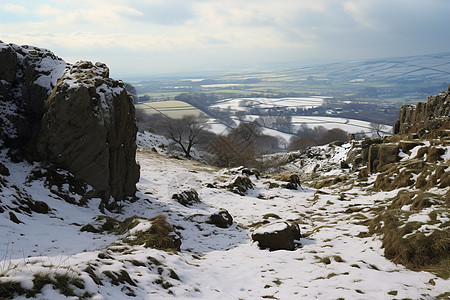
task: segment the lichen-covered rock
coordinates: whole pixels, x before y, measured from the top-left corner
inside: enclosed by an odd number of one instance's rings
[[[132,98],[126,91],[122,82],[109,78],[109,69],[102,63],[93,64],[89,62],[81,61],[69,67],[58,81],[56,86],[45,104],[45,113],[42,119],[42,125],[37,146],[37,151],[40,158],[68,170],[94,188],[105,204],[109,204],[110,196],[117,200],[134,195],[139,177],[139,167],[135,161],[137,128],[135,120],[135,111]]]

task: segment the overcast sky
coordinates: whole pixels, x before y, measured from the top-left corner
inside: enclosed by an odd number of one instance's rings
[[[450,52],[450,0],[221,0],[40,0],[1,0],[0,5],[0,40],[7,43],[28,44],[50,49],[68,62],[74,62],[81,59],[106,62],[114,75],[120,76],[164,73],[175,71],[195,71],[207,68],[219,68],[225,70],[239,66],[248,67],[274,62],[297,61],[333,61]]]

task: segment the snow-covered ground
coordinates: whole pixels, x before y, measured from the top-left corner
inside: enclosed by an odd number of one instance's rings
[[[99,200],[90,200],[87,207],[68,204],[47,189],[40,179],[29,180],[30,171],[40,166],[11,162],[2,155],[2,161],[12,174],[6,177],[9,189],[3,188],[1,206],[13,206],[15,187],[39,200],[47,202],[52,210],[49,214],[16,214],[21,223],[17,224],[11,221],[6,212],[0,214],[0,282],[18,281],[26,288],[32,288],[35,274],[67,274],[84,280],[84,291],[74,288],[75,292],[88,292],[91,299],[263,299],[403,299],[430,299],[450,290],[450,280],[443,280],[428,272],[413,272],[384,258],[379,237],[358,235],[367,231],[367,227],[358,223],[363,216],[371,216],[370,208],[377,202],[395,196],[397,191],[375,193],[363,187],[346,187],[345,196],[333,189],[323,189],[319,192],[306,186],[304,190],[289,190],[281,187],[281,182],[269,176],[258,179],[250,177],[256,187],[243,197],[224,188],[240,174],[235,169],[218,169],[192,161],[166,157],[154,152],[140,151],[137,156],[141,169],[141,178],[138,184],[137,202],[125,202],[120,213],[101,213],[98,209]],[[173,226],[182,238],[181,252],[169,252],[124,244],[120,242],[126,235],[80,232],[82,226],[95,223],[98,217],[106,215],[121,220],[135,215],[143,219],[133,232],[148,227],[148,219],[163,214]],[[262,250],[251,240],[250,235],[263,220],[274,222],[279,219],[297,221],[304,236],[300,241],[301,245],[294,251],[274,251]],[[205,222],[209,216],[220,209],[226,209],[235,219],[230,228],[219,228]],[[198,192],[201,202],[187,207],[172,199],[172,194],[187,188],[193,188]],[[52,285],[46,285],[36,299],[66,299]],[[336,148],[330,163],[339,163],[349,149],[348,145]],[[128,273],[130,279],[116,285],[109,275],[124,272]],[[140,138],[141,146],[149,142]],[[103,284],[95,283],[96,276]],[[95,276],[89,275],[87,270],[92,271]]]

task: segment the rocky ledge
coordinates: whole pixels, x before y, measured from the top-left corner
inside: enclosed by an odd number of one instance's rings
[[[400,108],[399,113],[399,118],[394,125],[393,134],[404,134],[415,133],[420,137],[426,133],[435,129],[448,127],[448,123],[450,122],[450,85],[448,91],[444,91],[436,95],[429,96],[427,102],[419,102],[415,105],[405,105]]]

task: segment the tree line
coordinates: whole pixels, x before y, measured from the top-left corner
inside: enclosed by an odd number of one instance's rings
[[[276,137],[264,134],[264,129],[259,122],[241,122],[236,126],[219,135],[211,132],[209,120],[204,114],[195,115],[188,115],[178,119],[174,119],[160,114],[147,115],[144,111],[137,110],[136,114],[140,130],[144,130],[167,137],[172,143],[172,147],[183,154],[187,159],[192,157],[194,148],[208,154],[207,162],[220,167],[231,167],[235,166],[258,167],[258,158],[265,154],[277,153],[286,150],[281,148],[281,137]],[[288,143],[287,148],[288,152],[304,149],[311,146],[322,145],[337,141],[344,142],[348,140],[348,134],[344,130],[337,128],[329,130],[321,126],[310,128],[304,123]]]

